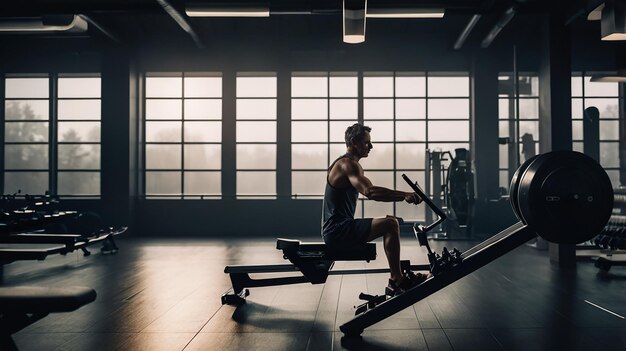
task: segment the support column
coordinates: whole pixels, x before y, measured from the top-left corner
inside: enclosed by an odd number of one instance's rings
[[[277,164],[276,187],[279,203],[287,203],[291,201],[291,141],[291,75],[290,70],[281,70],[277,72]]]
[[[477,53],[474,58],[471,86],[473,99],[472,104],[471,138],[472,142],[471,155],[475,172],[475,192],[477,203],[491,199],[496,199],[499,195],[498,191],[499,183],[499,148],[498,139],[499,135],[498,114],[498,72],[494,65],[489,62],[494,59],[489,54]]]
[[[626,187],[626,83],[620,83],[619,86],[620,97],[619,102],[619,149],[619,164],[620,168],[619,175],[619,184]],[[626,42],[621,42],[621,45],[617,48],[616,55],[617,69],[621,72],[626,72]]]
[[[571,90],[571,43],[569,27],[565,25],[565,19],[562,9],[567,5],[564,0],[551,2],[548,12],[542,15],[542,25],[541,60],[539,76],[540,89],[539,94],[539,119],[540,149],[541,153],[558,150],[572,150]],[[575,267],[576,262],[575,245],[558,244],[550,243],[549,248],[551,262],[557,263],[562,267]]]
[[[224,70],[222,79],[223,83],[222,104],[223,113],[222,118],[222,195],[223,201],[228,204],[235,201],[236,189],[236,71]]]
[[[468,235],[478,235],[485,234],[493,230],[494,205],[497,209],[499,203],[492,201],[499,198],[499,148],[498,139],[499,135],[498,112],[498,74],[497,65],[492,63],[495,58],[490,52],[482,51],[474,55],[471,80],[472,111],[471,116],[471,144],[470,148],[472,164],[474,172],[475,195],[474,210],[472,222],[472,232]]]
[[[140,107],[138,103],[139,75],[128,54],[121,51],[112,49],[103,53],[102,68],[102,105],[101,140],[102,144],[101,155],[101,186],[104,222],[116,226],[127,225],[134,231],[134,212],[139,193],[138,187],[139,167],[139,123]]]

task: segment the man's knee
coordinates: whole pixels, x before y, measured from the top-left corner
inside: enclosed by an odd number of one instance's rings
[[[385,220],[385,225],[387,229],[387,232],[393,234],[399,234],[399,224],[398,220],[394,217],[387,217]]]

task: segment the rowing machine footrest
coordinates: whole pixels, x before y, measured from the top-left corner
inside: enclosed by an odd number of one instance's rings
[[[422,226],[416,223],[414,226],[414,231],[417,238],[420,246],[427,246],[428,248],[428,242],[426,234],[422,229]]]

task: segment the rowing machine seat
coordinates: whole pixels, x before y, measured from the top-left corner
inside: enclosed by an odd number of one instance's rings
[[[327,260],[338,261],[364,260],[366,261],[375,260],[376,256],[376,243],[366,243],[345,248],[329,246],[321,242],[301,242],[300,240],[277,238],[276,248],[283,251],[284,255],[288,257],[295,255],[301,258],[319,258]]]

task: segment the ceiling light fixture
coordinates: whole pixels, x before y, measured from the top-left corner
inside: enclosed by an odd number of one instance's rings
[[[601,22],[601,39],[604,41],[611,41],[626,40],[626,3],[622,0],[606,0],[604,8],[602,9]]]
[[[343,0],[343,42],[352,44],[365,42],[366,15],[367,11],[367,0]]]
[[[417,8],[404,7],[400,8],[367,8],[367,18],[440,18],[444,17],[445,9],[441,8]]]
[[[240,3],[234,3],[190,3],[185,6],[185,13],[191,17],[270,17],[269,5],[258,4]]]

